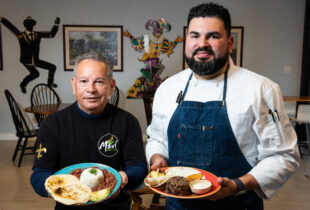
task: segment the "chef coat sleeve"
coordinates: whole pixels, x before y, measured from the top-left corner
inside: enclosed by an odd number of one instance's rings
[[[261,191],[256,192],[263,198],[270,199],[284,184],[294,173],[300,165],[300,156],[297,145],[297,136],[290,122],[284,107],[283,98],[279,86],[275,84],[276,85],[268,85],[262,88],[262,97],[256,108],[254,108],[255,120],[253,128],[258,138],[259,143],[257,147],[258,152],[257,163],[249,173],[256,179],[260,187]]]
[[[166,89],[162,87],[166,84],[162,84],[157,90],[154,98],[152,110],[152,121],[150,125],[147,129],[147,134],[149,138],[148,138],[146,146],[146,157],[149,164],[150,164],[150,159],[153,155],[157,153],[162,155],[168,159],[168,138],[167,134],[168,126],[170,121],[171,115],[174,112],[176,105],[169,103],[165,103],[166,99],[170,96],[167,95],[169,91],[163,91]]]

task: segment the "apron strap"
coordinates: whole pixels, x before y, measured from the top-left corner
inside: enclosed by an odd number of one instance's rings
[[[227,78],[229,66],[229,65],[228,63],[226,70],[225,69],[224,80],[223,97],[222,101],[222,105],[225,105],[226,100],[227,84]],[[189,86],[189,84],[192,78],[193,74],[193,72],[191,73],[184,90],[184,93],[180,92],[177,98],[177,102],[180,98],[181,99],[179,104],[183,104],[181,103],[183,102]]]
[[[183,102],[188,89],[191,78],[192,80],[193,73],[194,72],[192,72],[188,80],[184,90],[184,92],[182,95],[182,91],[180,92],[178,98],[181,97],[182,97],[180,103],[178,104],[182,104],[182,102]]]
[[[226,69],[225,72],[224,79],[224,83],[223,94],[222,105],[225,105],[226,99],[227,85],[227,78],[229,66],[229,64],[228,64]]]

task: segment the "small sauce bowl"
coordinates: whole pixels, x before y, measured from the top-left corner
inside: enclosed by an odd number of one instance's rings
[[[191,191],[196,194],[204,194],[211,190],[212,186],[212,183],[208,180],[193,180],[195,181],[191,181],[189,184]]]

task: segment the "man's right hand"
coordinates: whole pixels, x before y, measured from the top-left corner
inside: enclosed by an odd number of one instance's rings
[[[166,157],[162,156],[164,155],[158,154],[154,154],[151,158],[150,160],[151,168],[154,171],[156,171],[158,168],[167,167],[168,165]]]

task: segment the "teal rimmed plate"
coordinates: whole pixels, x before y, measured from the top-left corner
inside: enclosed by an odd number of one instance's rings
[[[121,177],[119,173],[113,168],[109,166],[103,164],[97,163],[81,163],[77,164],[71,165],[60,170],[55,173],[54,175],[67,174],[71,174],[69,173],[76,169],[84,169],[93,167],[97,167],[100,169],[106,169],[108,172],[113,174],[117,181],[117,182],[113,190],[109,195],[109,196],[102,200],[94,202],[92,201],[82,204],[75,204],[78,205],[88,205],[102,202],[109,199],[110,198],[116,193],[117,193],[121,185]]]

